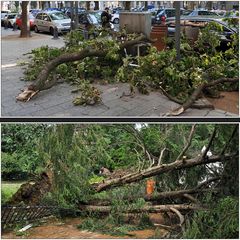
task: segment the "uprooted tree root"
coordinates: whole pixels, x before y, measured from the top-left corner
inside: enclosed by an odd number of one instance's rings
[[[39,203],[44,195],[50,191],[52,187],[53,181],[53,174],[51,170],[47,170],[47,171],[41,173],[38,180],[34,183],[31,183],[31,181],[28,182],[21,185],[21,186],[16,193],[12,196],[10,200],[5,203],[8,205],[14,205],[18,204],[22,202],[28,205],[35,205]]]

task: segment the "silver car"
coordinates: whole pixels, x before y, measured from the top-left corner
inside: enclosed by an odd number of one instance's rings
[[[46,32],[50,32],[53,36],[54,32],[54,28],[56,27],[58,31],[58,33],[62,33],[65,32],[70,31],[70,27],[71,19],[63,13],[59,11],[48,11],[46,12],[40,12],[36,15],[34,23],[34,28],[35,32],[40,32],[38,31]]]

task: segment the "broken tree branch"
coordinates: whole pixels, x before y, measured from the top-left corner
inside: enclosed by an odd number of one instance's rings
[[[183,156],[190,146],[192,141],[193,136],[196,126],[196,124],[194,124],[191,129],[188,140],[186,145],[182,151],[177,158],[177,160],[180,160]]]
[[[145,206],[139,209],[129,209],[123,210],[123,212],[134,213],[150,212],[152,213],[167,212],[171,211],[171,208],[173,208],[177,210],[185,211],[194,210],[208,210],[207,208],[199,205],[189,204],[172,204],[174,205],[168,204],[170,205],[159,205],[149,206]],[[112,209],[112,207],[110,206],[103,206],[85,205],[79,205],[79,209],[82,211],[92,212],[105,213],[110,213]]]
[[[220,180],[220,177],[215,177],[208,179],[205,181],[199,184],[196,188],[197,189],[199,189],[203,187],[204,185],[204,187],[208,185],[212,182]]]
[[[157,166],[160,166],[162,161],[162,159],[165,149],[166,151],[166,146],[163,150],[162,149],[159,157]]]
[[[183,193],[183,197],[187,198],[188,199],[192,202],[196,204],[199,204],[199,201],[195,198],[189,194],[185,193],[184,195]]]
[[[238,129],[238,125],[235,125],[235,126],[229,139],[227,143],[226,141],[225,147],[224,145],[222,152],[221,153],[221,155],[224,155],[225,152],[233,138]]]
[[[160,88],[163,94],[164,95],[170,100],[178,104],[182,105],[185,102],[171,95],[161,87]],[[208,108],[210,109],[214,109],[214,106],[211,104],[194,104],[194,102],[191,106],[191,108],[200,109]]]
[[[96,183],[92,185],[96,192],[100,192],[105,190],[108,189],[120,186],[131,183],[157,175],[165,173],[170,171],[182,169],[189,168],[200,165],[216,162],[221,162],[230,160],[237,154],[226,154],[224,155],[225,156],[221,155],[212,156],[207,159],[202,160],[204,159],[198,157],[186,160],[184,162],[180,161],[175,161],[171,163],[167,164],[162,164],[159,166],[155,166],[151,168],[144,170],[140,172],[137,172],[126,175],[119,178],[111,179],[106,179],[104,183]]]
[[[155,194],[146,198],[146,200],[151,201],[161,200],[163,199],[170,198],[174,198],[183,197],[185,193],[186,194],[193,194],[207,192],[216,192],[220,190],[216,188],[211,189],[213,188],[199,189],[197,186],[197,188],[181,190],[165,192],[160,192],[162,193]]]
[[[180,212],[180,211],[173,207],[170,207],[170,210],[175,213],[177,213],[175,214],[179,217],[180,223],[179,223],[181,227],[182,225],[183,224],[185,220],[184,221],[184,217]]]
[[[25,90],[16,97],[16,100],[21,101],[28,101],[35,95],[40,91],[46,89],[46,86],[51,87],[55,84],[54,83],[52,84],[48,79],[48,78],[50,74],[55,68],[61,64],[71,62],[78,61],[82,60],[87,57],[105,57],[107,53],[107,50],[102,50],[86,48],[76,53],[65,53],[59,56],[45,64],[43,68],[40,72],[35,82],[27,87]],[[141,42],[152,41],[145,36],[143,35],[133,40],[127,41],[120,45],[119,52],[120,53],[122,52],[124,48],[131,46],[133,46]]]
[[[234,83],[239,81],[239,78],[235,77],[237,78],[223,78],[206,83],[204,83],[198,86],[194,91],[187,101],[182,104],[183,105],[175,109],[169,113],[166,114],[172,116],[177,116],[181,114],[187,110],[188,108],[192,107],[193,103],[199,98],[202,93],[204,89],[215,86],[222,83]]]
[[[208,144],[206,148],[201,157],[203,159],[205,159],[208,151],[209,151],[210,148],[216,135],[216,126],[215,124],[214,129],[212,133]]]

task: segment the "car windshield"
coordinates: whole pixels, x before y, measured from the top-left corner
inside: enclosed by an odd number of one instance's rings
[[[93,24],[98,24],[98,20],[94,14],[89,14],[89,18],[90,18]]]
[[[90,14],[92,15],[97,19],[98,23],[101,23],[101,12],[94,12]]]
[[[8,15],[8,19],[14,19],[15,18],[17,14],[10,14],[12,15]]]
[[[54,12],[49,14],[52,20],[58,20],[69,19],[69,17],[65,15],[61,12]]]

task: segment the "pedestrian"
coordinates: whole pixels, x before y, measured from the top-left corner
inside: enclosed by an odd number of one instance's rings
[[[101,17],[102,27],[105,28],[111,28],[110,23],[111,18],[112,18],[111,14],[109,14],[109,9],[107,6],[103,12],[102,11]]]

